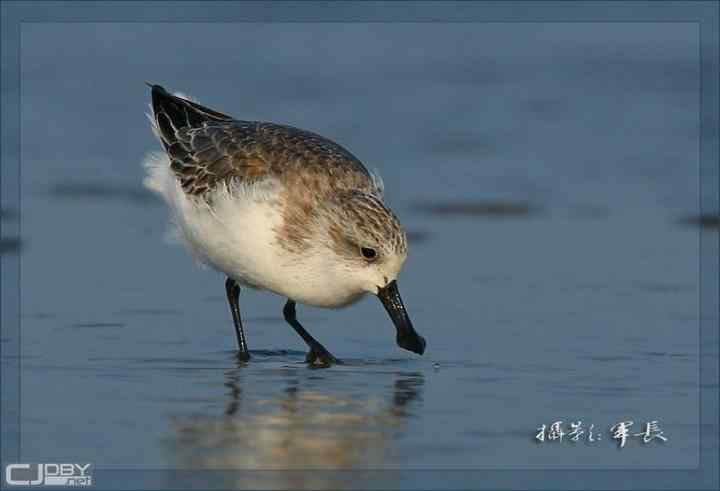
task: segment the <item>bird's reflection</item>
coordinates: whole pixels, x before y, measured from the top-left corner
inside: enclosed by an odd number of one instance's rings
[[[222,412],[173,418],[172,453],[178,469],[302,470],[365,469],[380,468],[387,465],[393,453],[392,445],[408,428],[408,423],[422,400],[423,376],[421,372],[380,373],[336,372],[313,375],[309,370],[286,370],[267,379],[255,380],[254,374],[238,369],[226,373],[227,398]],[[273,472],[263,476],[263,482],[256,481],[262,473],[234,473],[232,487],[272,486],[287,489],[312,487],[319,488],[337,487],[342,483],[330,481],[338,476],[332,473]]]

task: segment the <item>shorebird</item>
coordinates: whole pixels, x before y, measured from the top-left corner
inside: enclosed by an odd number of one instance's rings
[[[240,286],[271,291],[288,299],[283,310],[284,318],[310,347],[306,362],[328,365],[340,362],[299,323],[296,314],[296,303],[329,308],[349,306],[370,292],[380,299],[396,327],[396,342],[402,348],[420,354],[424,353],[426,342],[413,327],[398,290],[397,277],[407,256],[406,235],[396,216],[384,203],[382,181],[345,148],[315,133],[290,126],[265,122],[239,120],[169,92],[159,85],[149,84],[152,97],[152,127],[165,152],[152,155],[146,160],[147,175],[145,185],[162,196],[168,206],[176,232],[198,261],[226,275],[225,288],[235,329],[240,358],[247,361],[250,357],[239,306]]]

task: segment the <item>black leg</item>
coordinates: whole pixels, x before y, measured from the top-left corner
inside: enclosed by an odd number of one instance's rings
[[[238,357],[243,360],[248,360],[250,357],[241,320],[239,305],[239,299],[240,287],[236,281],[228,277],[225,284],[228,301],[232,315],[239,349]]]
[[[283,310],[284,318],[308,345],[310,350],[306,358],[307,363],[313,364],[318,360],[324,365],[338,364],[342,363],[326,350],[327,349],[308,333],[299,322],[296,317],[295,301],[288,300]]]

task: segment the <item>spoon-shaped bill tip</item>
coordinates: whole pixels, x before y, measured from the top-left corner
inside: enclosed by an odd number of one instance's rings
[[[421,355],[425,352],[426,340],[416,332],[405,308],[398,290],[397,281],[393,280],[384,287],[378,289],[377,295],[391,318],[397,330],[396,343],[402,348]]]

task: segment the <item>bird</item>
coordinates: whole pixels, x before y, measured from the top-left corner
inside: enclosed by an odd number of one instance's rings
[[[309,347],[305,362],[327,366],[342,363],[303,327],[297,318],[296,303],[334,309],[351,305],[367,295],[377,295],[395,326],[397,346],[422,356],[427,341],[415,330],[399,292],[397,278],[407,256],[407,236],[397,217],[384,203],[382,180],[344,147],[314,132],[283,124],[241,120],[203,106],[188,97],[170,93],[161,85],[147,83],[151,90],[151,127],[165,152],[154,152],[145,161],[145,186],[160,195],[167,205],[173,230],[198,261],[225,275],[225,291],[236,335],[239,360],[251,360],[239,303],[240,290],[246,288],[268,291],[286,298],[282,316]]]

